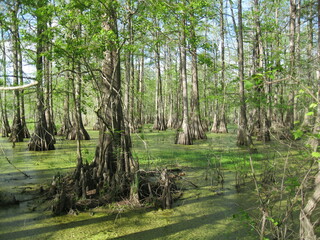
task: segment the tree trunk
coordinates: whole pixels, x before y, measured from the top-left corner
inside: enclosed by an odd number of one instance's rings
[[[308,39],[307,56],[308,60],[307,64],[307,68],[310,69],[312,68],[313,54],[312,55],[313,47],[313,41],[314,37],[313,28],[313,13],[312,8],[314,7],[311,3],[310,6],[308,20]],[[307,113],[309,112],[309,106],[306,106],[304,112],[303,123],[302,121],[301,127],[304,131],[309,132],[313,131],[312,130],[313,122],[312,124],[313,116],[309,116]],[[312,71],[308,71],[307,76],[307,83],[305,83],[309,86],[311,86],[313,82],[313,75]],[[308,96],[308,101],[306,102],[310,102],[310,96]]]
[[[181,99],[181,94],[178,94],[178,92],[182,92],[181,75],[181,70],[178,70],[182,67],[180,66],[179,66],[178,62],[180,58],[177,58],[174,65],[175,65],[175,77],[172,79],[176,79],[172,82],[173,87],[171,88],[172,106],[172,117],[171,128],[176,129],[180,127],[180,123],[181,115],[180,115],[182,111],[180,110],[182,109],[181,104],[182,103]],[[179,76],[180,73],[180,78]]]
[[[104,59],[102,73],[102,81],[100,85],[101,97],[101,101],[97,114],[103,125],[100,131],[99,138],[99,144],[96,149],[95,159],[90,166],[83,165],[82,162],[78,162],[75,178],[79,196],[86,196],[86,191],[94,189],[98,192],[104,188],[111,199],[115,200],[128,197],[137,198],[136,175],[138,168],[138,164],[133,160],[131,152],[131,140],[129,130],[127,124],[124,120],[121,93],[120,62],[118,40],[109,40],[107,43],[108,47],[104,54]],[[107,8],[107,12],[104,17],[104,22],[103,26],[106,31],[112,31],[117,35],[116,2],[109,0],[104,4]]]
[[[20,93],[20,100],[21,118],[21,126],[22,124],[24,138],[30,138],[30,134],[26,124],[25,112],[24,95],[24,90],[22,89]],[[24,86],[23,75],[23,59],[21,45],[21,41],[19,31],[18,29],[18,38],[19,42],[17,46],[18,48],[18,53],[19,71],[19,77],[21,87],[23,84]]]
[[[237,140],[237,145],[242,146],[247,146],[251,147],[252,145],[252,141],[250,133],[248,132],[248,128],[246,112],[246,101],[245,97],[244,78],[244,63],[243,42],[243,38],[242,17],[242,0],[238,0],[238,55],[239,79],[239,87],[240,103],[240,107],[239,122]]]
[[[165,66],[166,82],[168,86],[166,87],[168,90],[167,104],[169,109],[168,112],[168,119],[166,125],[169,128],[173,128],[175,119],[174,118],[174,111],[173,113],[174,105],[173,107],[174,103],[173,97],[174,95],[174,90],[173,83],[174,85],[173,75],[171,72],[172,66],[173,66],[171,50],[169,45],[167,43],[166,48],[165,59]]]
[[[312,214],[316,208],[318,203],[320,202],[320,167],[317,174],[315,177],[315,186],[314,191],[312,195],[309,199],[306,205],[300,212],[300,240],[316,240],[318,239],[315,232],[314,228],[314,224],[311,219]]]
[[[142,50],[139,65],[139,76],[138,81],[137,96],[138,94],[137,101],[137,127],[140,128],[141,128],[144,122],[143,106],[144,94],[145,90],[144,83],[144,70],[145,66],[144,61],[145,56],[144,55],[144,48],[142,48]]]
[[[1,107],[2,131],[2,137],[9,137],[11,132],[11,130],[8,119],[7,112],[7,102],[6,93],[4,90],[3,93],[1,97],[1,103],[0,107]],[[6,49],[4,35],[4,31],[0,23],[1,30],[2,50],[2,61],[4,85],[5,87],[7,84],[7,64]]]
[[[1,129],[1,136],[4,137],[9,137],[11,132],[10,126],[8,121],[6,107],[5,108],[6,100],[6,95],[4,94],[2,95],[1,93],[0,98],[0,104],[1,118],[2,122]]]
[[[310,196],[308,201],[306,205],[300,212],[300,240],[316,240],[318,239],[315,232],[314,228],[315,224],[312,221],[312,215],[317,206],[320,201],[320,162],[318,157],[318,171],[315,177],[315,185],[314,190],[312,196]],[[317,55],[317,62],[318,64],[316,70],[316,75],[318,87],[317,96],[317,111],[316,122],[314,127],[313,132],[315,138],[312,145],[314,152],[318,152],[319,139],[318,135],[320,131],[320,66],[320,8],[320,0],[317,1],[318,19],[318,23],[317,21],[318,29]]]
[[[295,116],[294,115],[295,95],[294,90],[292,86],[293,86],[295,80],[296,70],[295,71],[296,59],[295,55],[296,47],[295,41],[296,31],[296,5],[295,0],[290,0],[290,21],[289,25],[290,29],[290,41],[289,45],[290,49],[290,54],[289,75],[289,84],[288,89],[289,91],[288,108],[285,121],[286,126],[288,129],[288,131],[292,130],[294,126],[294,120]]]
[[[185,30],[186,22],[184,18],[182,25],[181,41],[180,46],[180,64],[181,76],[183,99],[182,104],[183,102],[183,115],[182,124],[180,128],[178,130],[175,143],[178,144],[188,145],[192,145],[192,139],[188,117],[189,117],[188,95],[187,82],[186,60],[186,43]]]
[[[216,133],[220,132],[219,131],[220,119],[220,105],[218,97],[217,99],[214,99],[213,102],[212,106],[211,106],[213,114],[213,120],[211,130],[211,132]],[[214,92],[213,93],[215,96],[219,95],[219,89],[218,91],[219,83],[219,77],[218,72],[215,72],[213,75]],[[216,69],[219,67],[218,64],[218,59],[217,48],[214,48],[213,53],[212,51],[213,57],[213,68]]]
[[[130,130],[130,132],[135,132],[138,128],[136,122],[135,115],[136,111],[135,106],[135,97],[136,99],[135,90],[135,64],[134,60],[135,60],[134,56],[133,51],[130,51],[130,56],[131,54],[130,61],[130,72],[131,70],[130,76],[130,80],[131,86],[129,90],[130,90],[130,94],[131,100],[130,98],[129,117],[129,121],[130,121],[128,125]],[[130,42],[133,46],[134,45],[133,32],[133,28],[134,27],[130,26]],[[131,24],[131,20],[130,18],[130,22]]]
[[[156,92],[155,98],[156,104],[156,112],[153,129],[156,130],[163,131],[167,129],[166,122],[165,123],[164,109],[163,92],[161,71],[160,60],[160,44],[158,41],[156,44],[155,54],[156,66],[157,75]],[[159,33],[156,33],[156,37],[158,40],[158,37]]]
[[[228,131],[227,127],[226,114],[226,91],[225,72],[225,67],[226,69],[225,62],[225,35],[224,16],[224,7],[223,0],[220,0],[220,22],[221,42],[221,84],[223,92],[223,96],[221,110],[220,115],[218,132],[221,133],[227,133]]]
[[[58,135],[63,136],[67,136],[70,131],[72,130],[72,126],[70,118],[70,107],[69,109],[70,101],[70,92],[69,94],[70,88],[70,82],[71,80],[69,72],[67,72],[66,77],[67,81],[66,84],[65,99],[63,107],[64,116],[63,117],[62,125],[59,131],[58,130]]]
[[[191,96],[192,128],[192,135],[193,139],[197,140],[200,139],[206,139],[206,135],[202,125],[201,123],[200,110],[199,96],[198,77],[198,68],[197,63],[198,65],[197,54],[196,39],[196,35],[194,27],[195,23],[191,20],[191,44],[192,66],[192,92]]]
[[[71,78],[72,86],[72,93],[74,104],[74,119],[75,121],[71,130],[67,134],[66,139],[71,140],[90,140],[90,137],[84,126],[82,118],[82,108],[81,104],[82,86],[81,66],[78,63],[76,71],[76,74],[72,74],[72,80]]]
[[[15,2],[12,11],[12,40],[13,52],[12,50],[13,58],[13,74],[14,78],[13,82],[15,86],[19,86],[19,58],[18,54],[19,48],[19,37],[18,22],[18,18],[19,2]],[[21,112],[20,95],[20,91],[18,90],[14,90],[14,109],[15,109],[12,127],[11,130],[11,136],[9,137],[9,141],[14,142],[22,142],[24,137],[24,129],[21,120]]]
[[[127,0],[128,10],[129,12],[127,29],[129,36],[128,43],[129,45],[127,50],[126,48],[125,61],[125,77],[126,83],[125,87],[124,108],[124,112],[125,122],[126,120],[129,127],[131,133],[135,131],[135,127],[134,110],[134,61],[133,54],[131,48],[134,44],[133,39],[133,28],[132,23],[131,4],[131,0]]]
[[[57,131],[54,122],[53,110],[52,95],[52,90],[53,92],[52,85],[52,64],[50,59],[46,56],[44,57],[45,73],[44,71],[46,81],[44,82],[45,88],[44,86],[45,94],[45,113],[48,131],[51,133],[49,134],[56,135]],[[48,42],[45,47],[49,55],[51,52],[51,48]],[[50,40],[51,39],[46,40],[49,42]]]
[[[264,104],[265,94],[265,76],[259,76],[258,74],[264,67],[263,61],[264,55],[261,30],[260,23],[259,15],[260,11],[259,0],[254,0],[254,5],[255,27],[255,34],[253,64],[253,75],[254,79],[257,84],[256,88],[257,102],[258,105],[257,110],[257,117],[258,127],[257,140],[264,141],[262,142],[270,141],[270,137],[269,126],[270,126],[268,116],[266,110],[266,105]]]
[[[51,150],[55,149],[54,144],[54,136],[48,131],[47,124],[45,114],[44,104],[43,85],[44,72],[43,55],[45,43],[44,31],[46,30],[46,23],[43,18],[40,12],[36,14],[37,22],[37,42],[36,51],[37,55],[36,66],[36,79],[38,83],[36,88],[37,98],[36,102],[37,106],[36,111],[36,120],[35,129],[33,135],[32,135],[28,146],[29,150],[36,151],[42,151]],[[46,0],[39,0],[37,3],[37,7],[40,9],[46,4]]]
[[[219,117],[219,109],[218,100],[214,100],[213,107],[212,106],[213,110],[213,120],[211,130],[211,132],[215,133],[219,133],[220,118]]]

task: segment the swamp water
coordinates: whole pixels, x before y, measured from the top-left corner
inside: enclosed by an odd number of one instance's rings
[[[39,191],[40,186],[50,184],[54,175],[63,174],[74,169],[76,162],[76,142],[57,139],[56,150],[47,152],[28,152],[26,142],[16,144],[15,148],[5,139],[1,139],[0,146],[3,150],[0,159],[0,192],[14,195],[20,204],[0,207],[0,239],[124,239],[251,239],[257,239],[257,235],[243,222],[233,216],[239,214],[244,210],[256,205],[255,193],[245,185],[239,194],[235,188],[235,177],[234,170],[222,165],[222,171],[224,178],[223,186],[217,184],[215,166],[226,157],[231,161],[228,155],[232,155],[241,150],[235,147],[235,134],[227,134],[219,135],[209,134],[207,140],[198,141],[192,146],[173,145],[174,132],[169,131],[164,133],[156,133],[150,132],[138,135],[133,135],[133,155],[139,159],[140,168],[147,170],[166,166],[181,168],[186,174],[180,182],[184,192],[181,198],[175,203],[173,208],[168,210],[156,210],[152,208],[132,208],[128,205],[120,203],[114,203],[107,206],[88,210],[75,215],[51,216],[50,203],[42,203],[40,199],[28,200],[35,197],[34,192]],[[92,140],[82,142],[82,149],[85,159],[92,159],[94,153],[98,135],[98,132],[90,132]],[[6,159],[6,157],[11,161],[13,165],[30,176],[31,178],[26,177],[15,169]]]

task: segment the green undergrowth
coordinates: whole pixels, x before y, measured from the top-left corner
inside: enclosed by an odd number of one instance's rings
[[[254,167],[258,169],[262,169],[263,162],[271,162],[285,157],[289,154],[291,160],[293,156],[296,160],[303,159],[309,154],[299,148],[275,141],[265,144],[255,141],[253,146],[257,149],[256,153],[250,154],[246,147],[240,147],[236,146],[236,138],[235,134],[221,134],[207,133],[207,139],[195,141],[193,145],[180,145],[174,144],[175,131],[169,130],[163,132],[153,131],[148,128],[142,133],[136,133],[132,134],[133,144],[133,153],[135,158],[138,159],[140,166],[144,168],[165,167],[175,166],[188,167],[194,167],[205,168],[209,165],[220,163],[224,169],[234,169],[240,163],[248,164],[250,156],[254,163]]]
[[[253,228],[239,216],[247,216],[250,211],[258,208],[258,200],[252,180],[250,157],[260,185],[263,177],[262,173],[268,171],[275,172],[275,181],[280,183],[284,165],[289,162],[287,169],[290,174],[285,183],[289,193],[296,188],[300,172],[307,168],[310,162],[308,152],[301,147],[301,143],[295,141],[295,146],[274,140],[266,144],[255,142],[256,153],[250,154],[247,148],[236,146],[236,133],[218,134],[208,133],[206,140],[196,140],[192,146],[174,145],[175,131],[169,130],[163,132],[153,131],[150,126],[145,126],[142,133],[135,133],[131,135],[133,144],[132,152],[141,169],[148,170],[167,168],[181,168],[185,174],[178,182],[183,194],[181,198],[175,202],[173,208],[168,210],[155,209],[151,207],[134,208],[126,200],[82,212],[76,215],[71,215],[52,217],[49,207],[51,203],[43,204],[37,200],[24,202],[10,207],[0,208],[0,239],[258,239],[257,235]],[[26,178],[7,162],[3,155],[1,159],[0,190],[17,194],[18,198],[27,198],[22,192],[35,191],[40,187],[50,183],[54,175],[72,172],[76,165],[76,142],[57,137],[56,150],[47,152],[27,152],[27,141],[16,144],[14,149],[5,139],[1,139],[1,147],[4,151],[5,155],[17,168],[31,176],[31,178]],[[82,141],[82,152],[84,161],[92,162],[98,139],[98,131],[89,131],[92,141]],[[241,187],[236,189],[238,182]]]

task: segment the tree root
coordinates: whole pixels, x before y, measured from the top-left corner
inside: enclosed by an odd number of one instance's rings
[[[87,192],[79,198],[77,194],[76,183],[71,174],[62,178],[59,176],[54,178],[52,185],[48,191],[49,199],[52,199],[52,211],[54,215],[58,215],[67,214],[70,210],[75,211],[98,207],[114,201],[111,193],[102,191],[98,192],[95,188]],[[182,195],[175,182],[180,177],[181,169],[175,169],[169,170],[165,169],[161,171],[138,171],[139,185],[139,190],[138,192],[140,205],[150,205],[156,208],[166,209],[171,208],[174,201]]]

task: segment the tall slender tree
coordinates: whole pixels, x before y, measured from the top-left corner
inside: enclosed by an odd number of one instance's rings
[[[34,133],[32,135],[28,146],[29,150],[38,151],[42,151],[51,150],[55,149],[54,144],[55,139],[53,135],[48,131],[47,124],[45,115],[44,102],[44,95],[43,86],[45,74],[44,73],[44,66],[43,57],[45,49],[45,32],[47,28],[46,10],[47,4],[47,0],[40,0],[35,3],[36,12],[34,13],[37,21],[37,32],[36,55],[36,79],[38,83],[36,90],[37,98],[36,102],[37,106],[36,111],[36,120]]]
[[[23,130],[23,137],[26,138],[30,138],[30,134],[28,128],[27,128],[25,112],[25,101],[24,92],[23,88],[20,92],[20,107],[21,123]],[[18,69],[19,75],[19,84],[22,85],[24,84],[24,80],[23,63],[22,45],[22,41],[20,37],[19,28],[18,26],[18,42],[17,46],[18,56],[18,65],[19,71]]]
[[[155,48],[154,52],[155,54],[156,74],[156,84],[155,105],[155,109],[156,111],[153,128],[156,130],[160,130],[162,131],[167,129],[165,118],[165,110],[163,92],[163,82],[161,69],[160,50],[161,52],[160,39],[160,32],[157,31],[155,34],[155,39],[156,37],[155,44]],[[159,25],[158,21],[156,21],[158,26]]]
[[[43,59],[44,63],[44,71],[45,79],[44,77],[45,83],[44,81],[45,107],[45,113],[48,131],[53,135],[56,135],[57,132],[56,127],[54,122],[53,105],[53,87],[52,56],[52,48],[51,44],[53,39],[47,34],[44,47],[46,54]],[[48,19],[48,28],[52,27],[51,19]]]
[[[294,105],[295,105],[295,91],[293,87],[291,86],[294,84],[296,75],[296,52],[295,54],[296,48],[296,21],[297,9],[297,5],[295,0],[290,0],[290,11],[289,32],[290,37],[289,44],[289,51],[290,55],[289,66],[289,81],[288,92],[289,90],[288,108],[287,113],[285,121],[286,127],[287,127],[291,130],[293,129],[294,125],[295,113],[294,109],[295,109]]]
[[[262,76],[265,68],[264,65],[264,49],[262,39],[261,24],[260,15],[261,13],[260,8],[260,4],[259,0],[254,0],[253,7],[254,29],[255,29],[254,33],[253,60],[253,72],[252,77],[255,84],[256,97],[257,104],[256,102],[257,110],[256,108],[257,118],[257,140],[266,141],[270,141],[270,135],[269,128],[270,126],[266,110],[265,87],[266,76]]]
[[[191,104],[192,122],[192,135],[193,139],[206,139],[206,135],[203,127],[201,121],[199,95],[198,62],[198,57],[197,50],[198,38],[196,35],[196,17],[195,15],[193,6],[191,6],[190,15],[190,25],[189,29],[190,33],[190,49],[192,61],[191,59],[192,82]]]
[[[18,86],[19,84],[19,30],[18,25],[19,27],[18,18],[18,12],[20,7],[20,3],[19,1],[15,1],[11,7],[12,7],[11,11],[12,27],[11,32],[12,30],[12,44],[13,50],[12,48],[13,62],[13,81],[14,85]],[[14,108],[15,110],[14,117],[11,130],[12,130],[9,140],[13,142],[22,142],[24,137],[24,129],[21,120],[21,103],[20,90],[14,90]]]
[[[189,119],[189,113],[188,96],[187,73],[187,52],[186,47],[187,49],[186,40],[186,17],[184,12],[182,15],[181,23],[180,42],[180,74],[182,89],[182,106],[183,104],[182,124],[179,130],[178,130],[175,143],[180,144],[187,145],[191,145],[193,144]]]
[[[81,102],[82,96],[82,80],[81,67],[78,59],[77,62],[73,64],[71,78],[72,93],[72,97],[74,104],[74,119],[75,121],[73,122],[71,130],[67,132],[66,138],[70,140],[90,140],[90,136],[84,126],[82,116],[82,106]]]
[[[242,11],[242,0],[238,0],[238,26],[237,30],[238,52],[238,69],[239,85],[240,105],[240,109],[237,140],[237,144],[240,146],[247,146],[251,147],[252,146],[252,142],[251,135],[248,131],[247,112],[245,93],[244,82],[244,55],[243,38],[243,34]]]
[[[139,63],[139,68],[138,75],[139,73],[137,84],[137,108],[137,127],[138,129],[141,128],[144,123],[143,112],[143,104],[145,88],[144,83],[144,76],[145,64],[144,47],[142,47],[141,52]]]
[[[126,2],[128,10],[127,35],[128,33],[128,47],[126,51],[125,58],[125,79],[126,79],[125,83],[124,104],[124,113],[125,119],[128,123],[130,130],[130,131],[134,131],[134,125],[133,112],[134,110],[132,106],[132,102],[134,98],[133,93],[132,91],[131,91],[134,86],[134,66],[133,61],[134,63],[134,57],[132,52],[133,44],[133,32],[132,17],[131,10],[132,2],[131,0],[127,0]]]
[[[221,110],[219,114],[219,121],[218,132],[221,133],[226,133],[228,132],[226,116],[226,91],[227,87],[225,75],[226,73],[225,49],[225,27],[224,6],[224,0],[220,0],[220,10],[219,8],[220,16],[220,28],[221,42],[220,46],[221,62],[221,80],[220,80],[223,93],[222,99]]]
[[[66,88],[64,93],[65,97],[64,96],[63,111],[64,113],[61,127],[58,132],[58,135],[62,135],[67,136],[72,129],[72,126],[70,116],[70,110],[71,112],[70,105],[70,92],[69,94],[70,88],[70,83],[71,81],[70,76],[70,72],[66,72],[65,76],[66,78]]]
[[[2,131],[2,136],[5,137],[9,137],[11,132],[11,130],[8,119],[7,108],[7,98],[6,93],[4,90],[1,94],[0,105],[1,109]],[[3,71],[3,85],[6,86],[7,84],[7,58],[6,53],[7,55],[6,46],[6,41],[4,35],[4,27],[2,23],[0,21],[1,33],[1,50],[2,56],[1,63]]]
[[[313,19],[314,21],[313,12],[313,4],[309,4],[308,9],[308,15],[307,19],[308,23],[307,28],[308,41],[307,50],[307,69],[312,69],[313,53],[313,49],[314,45],[313,42],[314,38]],[[303,129],[308,131],[312,130],[312,125],[313,125],[312,121],[313,117],[307,114],[309,111],[309,105],[305,105],[307,106],[304,106],[304,114],[303,121],[301,127]],[[307,80],[306,84],[308,85],[312,85],[314,73],[312,71],[308,71],[307,74]],[[310,96],[306,96],[309,98],[310,100]],[[309,99],[308,104],[310,101]]]

